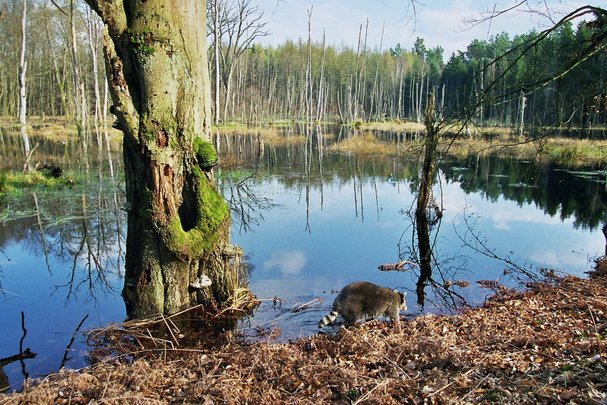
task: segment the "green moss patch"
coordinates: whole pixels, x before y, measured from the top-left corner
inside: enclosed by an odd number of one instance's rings
[[[193,144],[193,149],[195,154],[197,158],[198,163],[203,170],[208,171],[217,164],[217,154],[214,147],[210,142],[206,141],[201,138],[195,138]]]
[[[137,54],[142,55],[148,56],[152,55],[155,51],[153,44],[157,41],[154,37],[154,33],[149,29],[148,28],[138,31],[132,29],[128,29],[127,33],[135,51]]]
[[[188,257],[201,257],[208,253],[212,250],[219,239],[221,234],[221,227],[228,223],[229,215],[229,209],[222,195],[218,192],[200,169],[194,167],[193,174],[197,177],[196,186],[197,190],[196,199],[196,217],[195,226],[187,232],[183,229],[180,217],[177,215],[173,217],[168,225],[168,234],[166,239],[167,247],[176,254]]]

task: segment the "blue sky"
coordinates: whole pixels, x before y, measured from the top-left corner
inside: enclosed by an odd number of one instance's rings
[[[312,0],[253,0],[253,4],[258,4],[264,11],[264,18],[272,35],[264,39],[263,43],[276,45],[284,42],[287,38],[295,40],[307,38],[308,10],[312,8],[311,30],[313,39],[320,40],[324,29],[327,43],[335,45],[345,44],[351,46],[356,46],[360,25],[369,21],[368,46],[379,47],[381,41],[382,25],[384,25],[383,49],[387,49],[399,42],[404,49],[410,49],[417,36],[423,37],[427,46],[432,47],[439,45],[445,49],[445,59],[455,50],[465,50],[466,45],[474,38],[485,39],[497,33],[508,32],[511,36],[527,32],[532,28],[545,29],[550,23],[550,18],[557,21],[564,11],[570,11],[586,3],[564,0],[529,0],[526,6],[495,19],[490,23],[484,23],[472,28],[463,21],[468,18],[477,18],[484,12],[493,10],[494,4],[497,10],[510,7],[520,1],[457,0],[453,1],[441,0],[428,0],[416,1],[415,21],[411,19],[413,13],[410,0],[330,0],[326,1]],[[531,7],[544,15],[528,12]]]

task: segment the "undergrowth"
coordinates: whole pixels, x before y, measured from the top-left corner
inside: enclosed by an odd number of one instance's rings
[[[83,180],[83,175],[79,173],[66,173],[57,178],[45,175],[38,171],[34,171],[25,173],[13,172],[0,172],[0,195],[5,196],[9,195],[16,196],[20,195],[27,190],[61,190],[67,187],[71,188],[74,184]]]

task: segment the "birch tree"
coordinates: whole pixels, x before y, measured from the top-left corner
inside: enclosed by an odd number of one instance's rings
[[[31,150],[29,141],[29,137],[26,131],[27,95],[26,94],[26,79],[27,63],[25,55],[26,55],[26,39],[27,17],[27,0],[23,0],[23,6],[21,26],[21,48],[19,68],[19,117],[20,133],[23,145],[24,153],[25,159],[24,157],[23,171],[30,171],[29,163],[32,151]]]
[[[254,41],[269,34],[266,28],[266,24],[263,20],[263,12],[258,6],[254,6],[250,0],[210,0],[210,6],[212,17],[209,21],[214,38],[215,60],[215,66],[216,78],[220,77],[225,91],[223,113],[224,121],[227,117],[232,90],[232,80],[237,63]],[[216,87],[216,110],[219,103],[217,99],[219,92]]]

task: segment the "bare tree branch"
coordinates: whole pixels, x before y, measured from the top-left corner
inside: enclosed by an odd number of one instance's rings
[[[64,15],[67,17],[68,15],[54,0],[50,0],[51,2],[58,10],[59,11]]]

